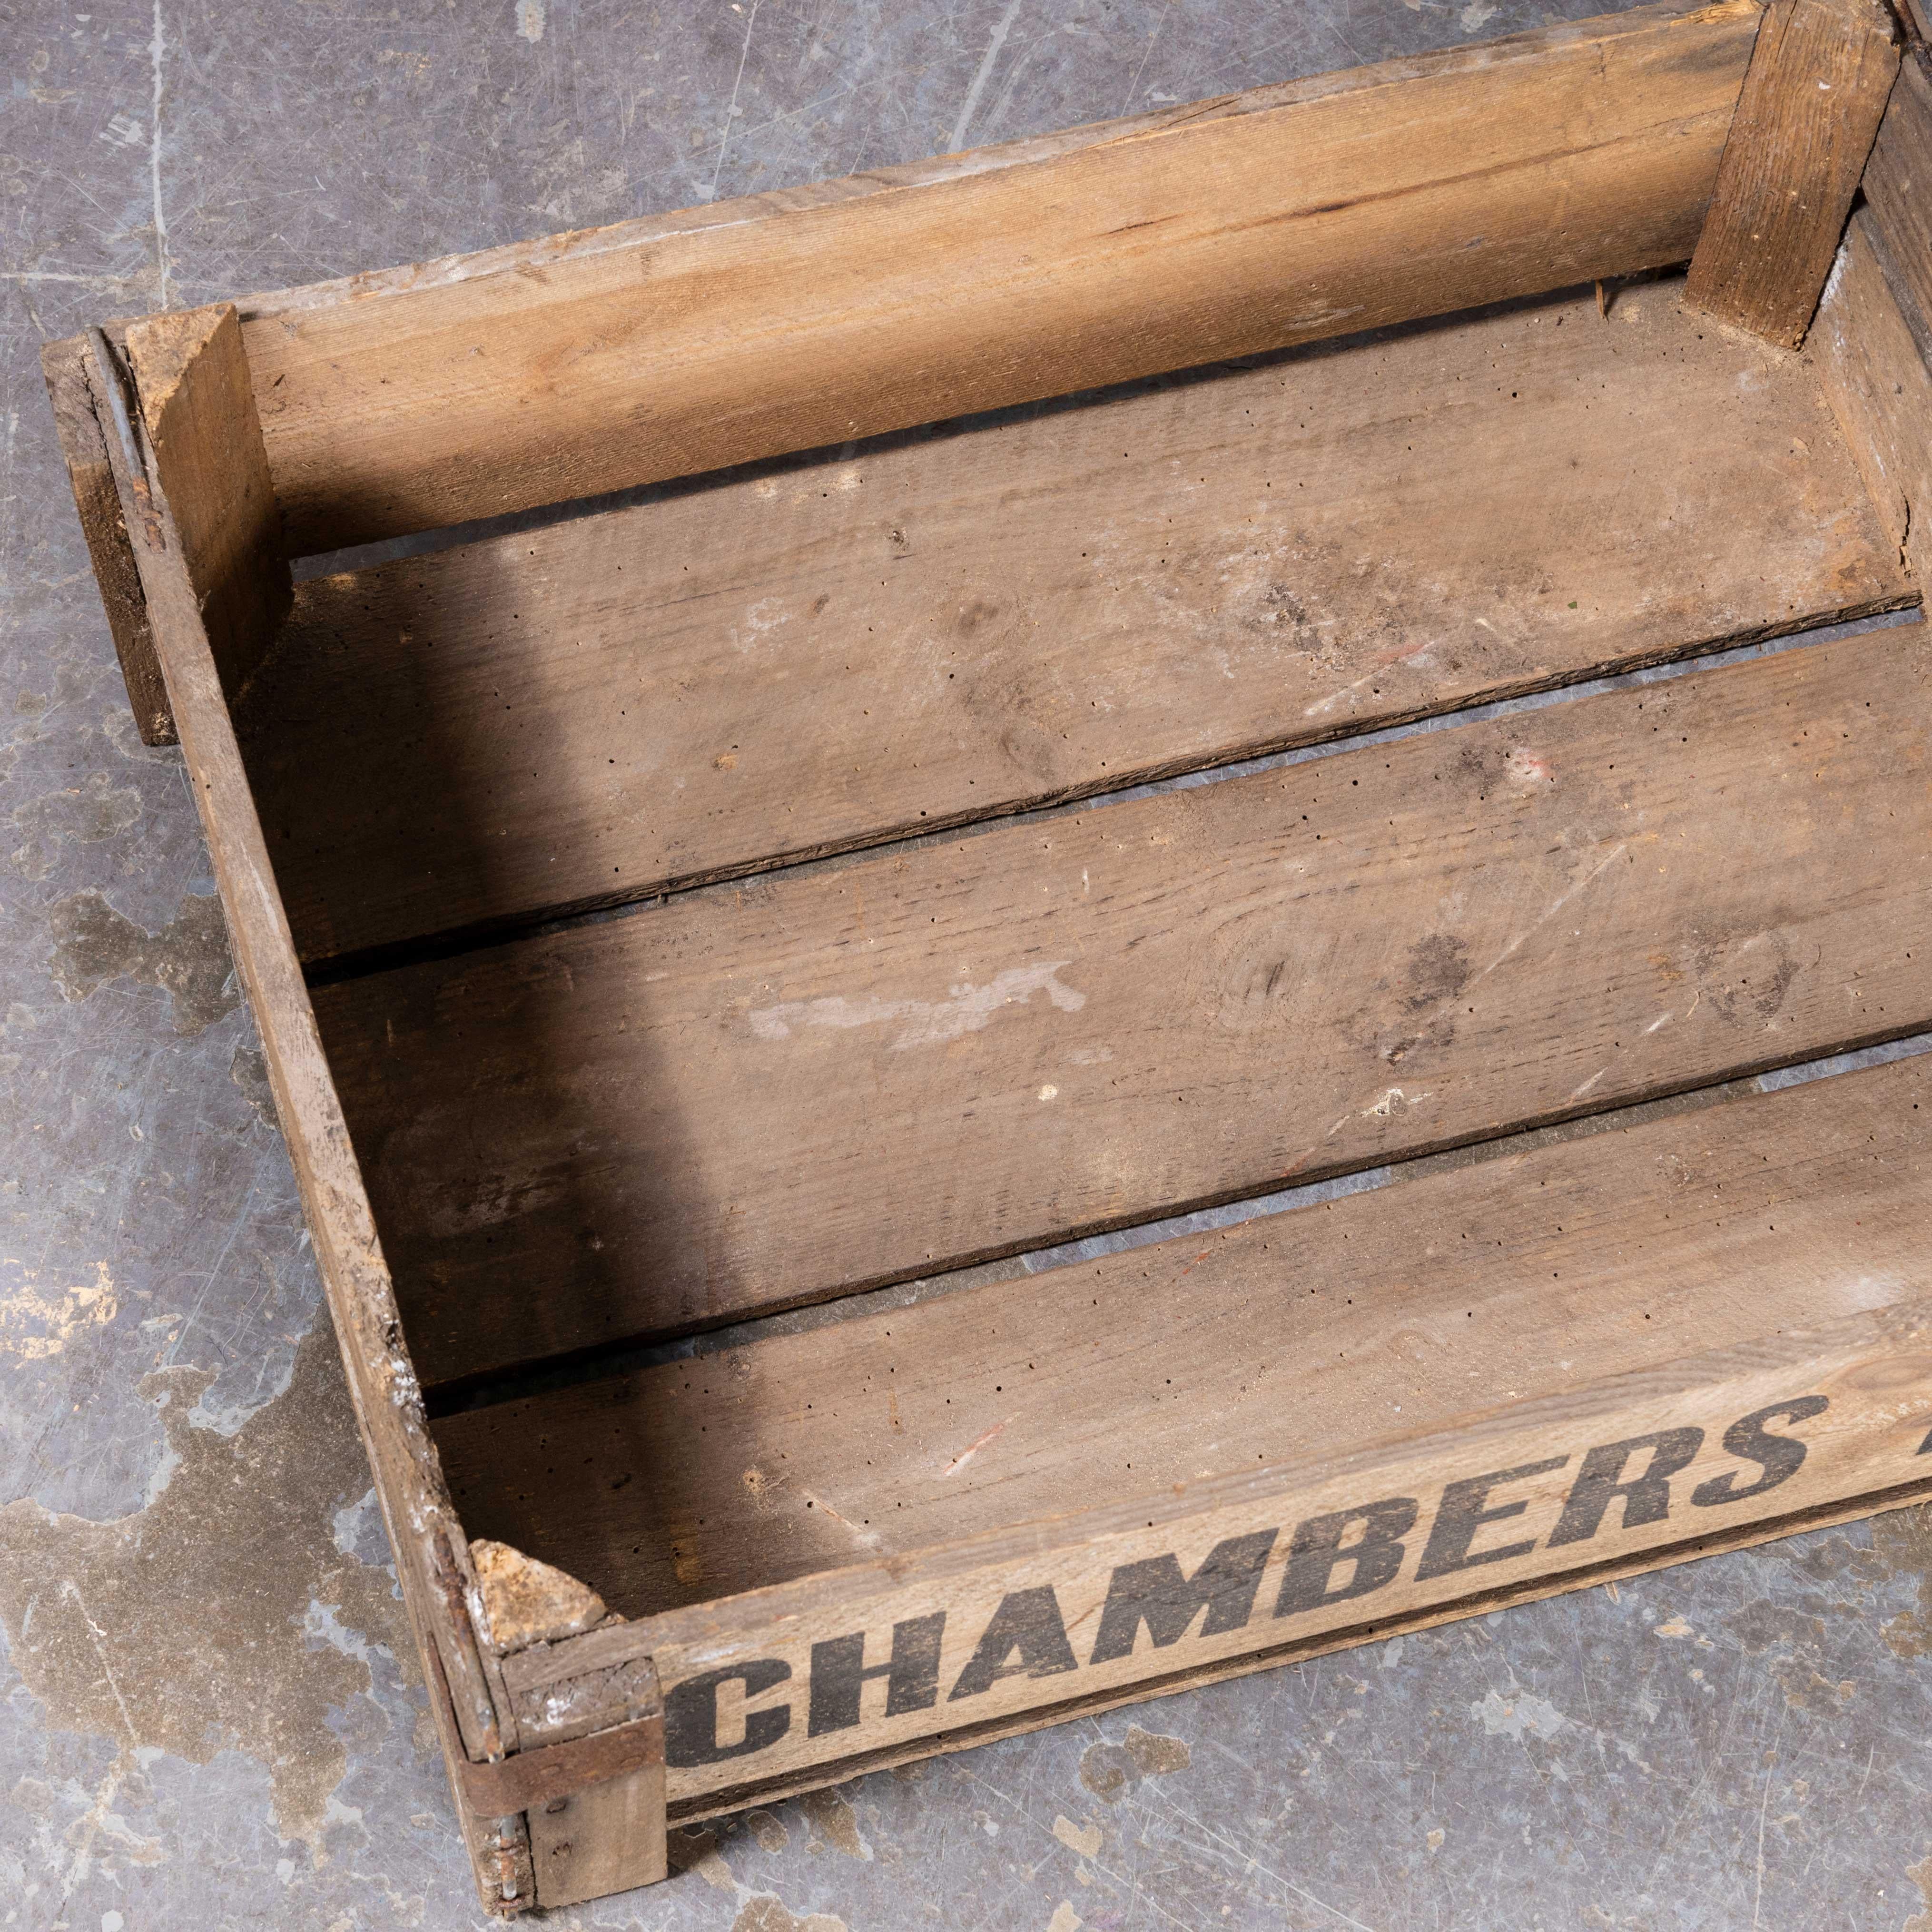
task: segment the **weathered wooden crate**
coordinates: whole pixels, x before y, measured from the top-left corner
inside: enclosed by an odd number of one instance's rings
[[[1928,1063],[1910,1059],[1768,1092],[1742,1077],[1932,1028],[1932,644],[1915,623],[1381,740],[1371,730],[1917,603],[1932,553],[1932,84],[1913,34],[1863,0],[1641,10],[841,183],[120,326],[47,352],[76,490],[144,736],[184,748],[486,1898],[502,1911],[580,1899],[660,1876],[674,1823],[1112,1704],[1932,1494]],[[1405,1162],[1373,1190],[1041,1269],[1054,1244]],[[683,1356],[666,1339],[835,1302]],[[434,530],[461,537],[401,554],[320,555]],[[868,1292],[1030,1254],[916,1295]]]

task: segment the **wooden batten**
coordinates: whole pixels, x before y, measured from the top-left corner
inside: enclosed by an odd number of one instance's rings
[[[1853,216],[1820,308],[1810,351],[1826,394],[1861,469],[1870,497],[1887,524],[1900,559],[1921,586],[1932,581],[1932,334],[1909,274],[1898,264],[1874,202]]]
[[[1900,64],[1898,33],[1882,0],[1777,0],[1764,20],[1724,150],[1714,198],[1691,262],[1687,295],[1713,315],[1789,348],[1802,344],[1820,298]]]
[[[107,451],[107,436],[117,434],[108,406],[98,404],[90,380],[90,345],[85,337],[44,344],[40,357],[66,468],[132,711],[142,742],[152,746],[173,744],[177,738],[153,639],[134,550],[123,518]]]
[[[1877,236],[1902,291],[1901,307],[1915,319],[1922,352],[1932,357],[1932,336],[1924,333],[1924,324],[1932,322],[1932,62],[1921,47],[1902,66],[1866,168],[1862,186]]]

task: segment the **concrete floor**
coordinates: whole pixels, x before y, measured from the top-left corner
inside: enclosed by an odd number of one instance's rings
[[[34,351],[86,322],[597,223],[1514,29],[1597,5],[1428,0],[694,0],[682,8],[537,0],[5,4],[0,32],[0,1924],[97,1932],[479,1925],[249,1017],[240,1004],[180,758],[136,740],[58,457]],[[898,1928],[1887,1928],[1931,1932],[1931,1524],[1915,1511],[1719,1559],[1216,1688],[860,1783],[681,1840],[669,1884],[556,1917],[562,1926],[824,1932]]]

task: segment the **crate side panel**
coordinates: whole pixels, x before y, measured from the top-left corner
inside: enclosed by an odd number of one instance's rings
[[[1932,1395],[1932,1304],[1922,1298],[1807,1332],[1776,1334],[1465,1419],[1460,1427],[1342,1456],[1178,1486],[1132,1504],[1094,1510],[907,1558],[872,1562],[614,1628],[524,1662],[538,1681],[631,1651],[649,1653],[666,1684],[668,1798],[682,1811],[761,1777],[778,1779],[874,1749],[944,1744],[950,1732],[1024,1713],[1041,1722],[1086,1699],[1171,1684],[1190,1672],[1346,1634],[1358,1640],[1417,1616],[1496,1606],[1499,1594],[1586,1582],[1632,1559],[1696,1553],[1699,1543],[1774,1519],[1923,1493],[1928,1395]]]
[[[1092,135],[1042,160],[954,169],[927,185],[668,222],[651,242],[503,273],[266,315],[248,324],[248,344],[276,484],[296,549],[313,551],[572,498],[1039,397],[1688,259],[1701,224],[1760,18],[1752,0],[1664,6],[1273,91],[1259,104],[1212,102]]]

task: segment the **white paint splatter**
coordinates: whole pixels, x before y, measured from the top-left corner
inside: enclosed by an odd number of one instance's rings
[[[149,133],[151,204],[156,250],[159,291],[158,308],[165,310],[170,304],[170,259],[160,178],[161,113],[164,96],[164,58],[166,46],[160,0],[154,0],[152,38],[148,46],[152,74],[151,125]]]
[[[983,56],[968,88],[952,132],[950,146],[954,152],[964,148],[968,130],[1008,33],[1024,3],[1024,0],[1012,0],[994,28]]]
[[[1481,1721],[1490,1736],[1503,1735],[1519,1741],[1527,1733],[1542,1738],[1553,1736],[1567,1722],[1565,1716],[1546,1700],[1519,1692],[1506,1699],[1492,1689],[1480,1700],[1470,1705],[1471,1714]]]
[[[314,1644],[325,1644],[346,1656],[352,1657],[368,1666],[374,1648],[362,1634],[341,1624],[334,1606],[311,1599],[304,1615],[302,1626],[304,1636]]]
[[[0,1289],[0,1357],[10,1356],[17,1361],[43,1360],[62,1352],[69,1342],[88,1328],[104,1328],[114,1319],[118,1308],[118,1293],[105,1262],[97,1263],[95,1281],[48,1290],[37,1286],[39,1273],[10,1259],[0,1264],[14,1271],[14,1282]]]
[[[1498,10],[1495,5],[1484,3],[1484,0],[1472,0],[1472,3],[1464,8],[1460,16],[1460,23],[1466,31],[1473,32],[1479,31],[1495,14]]]
[[[890,1043],[891,1050],[950,1042],[970,1031],[982,1030],[995,1013],[1009,1006],[1028,1004],[1034,994],[1044,990],[1055,1010],[1076,1012],[1086,1004],[1086,994],[1060,982],[1056,975],[1070,962],[1064,961],[1005,970],[983,986],[968,982],[950,986],[946,1000],[850,999],[838,995],[785,1003],[754,1012],[748,1017],[755,1036],[772,1042],[789,1038],[795,1028],[818,1027],[845,1029],[903,1022],[900,1032]]]
[[[375,1489],[372,1486],[356,1501],[336,1511],[333,1519],[333,1538],[336,1549],[345,1556],[359,1557],[359,1545],[365,1528],[377,1508]]]
[[[1076,1826],[1064,1815],[1057,1815],[1052,1827],[1053,1837],[1062,1844],[1089,1860],[1097,1858],[1102,1848],[1102,1834],[1099,1825],[1090,1823],[1084,1828]]]
[[[515,10],[516,31],[520,37],[531,43],[539,42],[542,38],[547,22],[546,0],[517,0]]]
[[[1389,1088],[1372,1105],[1361,1111],[1362,1117],[1390,1118],[1397,1106],[1414,1107],[1432,1096],[1428,1092],[1410,1096],[1399,1086]]]

